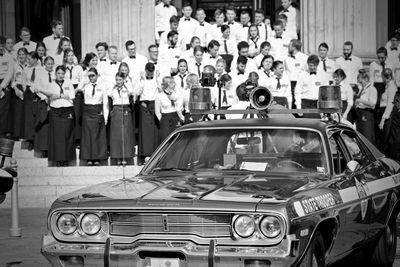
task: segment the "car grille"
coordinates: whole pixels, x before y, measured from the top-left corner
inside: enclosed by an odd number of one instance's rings
[[[191,234],[206,238],[223,237],[227,237],[231,236],[231,214],[152,214],[130,213],[109,213],[110,223],[110,235],[129,236],[135,236],[141,234],[154,234],[177,235],[186,235]]]

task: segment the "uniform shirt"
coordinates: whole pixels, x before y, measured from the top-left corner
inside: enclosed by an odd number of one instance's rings
[[[117,61],[115,61],[107,60],[107,61],[102,67],[101,74],[99,73],[101,76],[102,81],[110,84],[114,82],[115,80],[115,76],[118,71],[119,67],[121,63]]]
[[[22,40],[14,45],[13,49],[15,52],[15,56],[17,56],[17,53],[19,49],[23,47],[27,49],[28,52],[32,52],[36,50],[36,46],[37,46],[36,42],[30,41],[29,40],[28,44],[24,44],[24,43]]]
[[[239,42],[236,39],[238,35],[240,28],[243,28],[241,24],[235,21],[231,22],[226,22],[224,23],[230,27],[230,39],[233,39],[235,43],[235,44]]]
[[[267,40],[270,42],[271,46],[270,54],[274,57],[274,60],[279,60],[283,61],[284,59],[288,54],[288,43],[285,39],[281,38],[277,38],[274,36]]]
[[[266,87],[271,93],[274,97],[283,97],[287,98],[289,108],[290,107],[291,107],[292,102],[291,83],[288,75],[285,71],[280,79],[279,77],[279,85],[278,82],[278,77],[274,74],[269,80],[268,78],[267,83]]]
[[[41,100],[47,100],[47,96],[42,93],[39,92],[43,89],[44,89],[48,88],[51,83],[54,83],[55,79],[55,72],[54,70],[50,72],[49,72],[43,68],[39,72],[38,70],[37,77],[34,83],[34,90]]]
[[[176,87],[178,90],[183,92],[185,89],[187,85],[186,80],[189,73],[187,72],[183,74],[179,73],[173,77],[175,81]]]
[[[212,55],[208,53],[204,53],[203,56],[203,62],[207,65],[211,65],[215,67],[216,65],[217,60],[223,57],[220,56],[218,55],[214,56],[216,57],[210,56]],[[221,47],[220,48],[221,50]]]
[[[73,86],[71,82],[69,81],[64,80],[60,88],[59,84],[55,82],[50,83],[45,91],[45,93],[50,99],[50,107],[56,108],[65,107],[73,107],[73,100],[75,97],[75,91]],[[61,92],[61,88],[62,88],[63,94],[69,96],[69,99],[60,98],[56,98],[60,96]]]
[[[155,6],[155,30],[156,32],[167,31],[169,30],[169,21],[171,17],[171,16],[175,15],[176,17],[177,13],[177,12],[176,8],[172,5],[167,6],[162,2],[159,3],[159,4]]]
[[[349,84],[357,84],[357,81],[358,71],[363,68],[362,60],[358,57],[351,55],[347,61],[343,56],[338,58],[336,62],[337,67],[343,69],[347,77],[346,80]]]
[[[192,60],[188,62],[188,69],[189,73],[193,73],[196,74],[200,78],[203,71],[204,66],[207,66],[202,62],[199,63],[193,60]]]
[[[389,118],[393,108],[393,102],[395,95],[397,91],[397,88],[393,80],[386,84],[386,86],[385,90],[383,93],[381,97],[380,106],[382,108],[386,108],[382,117],[385,118]]]
[[[160,42],[159,46],[168,46],[168,40],[167,36],[169,32],[170,31],[166,31],[162,33],[160,37]],[[184,42],[183,36],[182,34],[178,34],[178,40],[176,46],[177,47],[184,51],[186,50],[186,44]]]
[[[186,60],[187,62],[195,60],[193,59],[195,58],[193,52],[194,54],[194,50],[191,46],[191,48],[187,50],[182,52],[181,57],[181,58]]]
[[[249,45],[249,54],[255,56],[257,56],[260,52],[260,48],[263,41],[260,37],[257,37],[257,38],[253,40],[254,39],[248,39],[247,41]]]
[[[128,57],[130,56],[126,56],[122,61],[122,62],[126,62],[128,64],[130,72],[129,71],[129,76],[132,78],[137,79],[140,77],[140,73],[144,71],[145,70],[145,66],[148,61],[148,59],[144,56],[136,53],[136,56],[133,58]]]
[[[66,67],[65,78],[66,80],[70,80],[73,85],[77,85],[78,84],[83,80],[84,74],[87,74],[87,72],[84,72],[83,68],[79,65],[72,65],[66,64],[65,67]]]
[[[222,35],[221,28],[222,25],[221,25],[214,24],[210,25],[210,28],[209,41],[214,40],[218,40],[222,39]],[[221,42],[220,45],[222,45]],[[221,47],[220,48],[221,50]]]
[[[261,53],[259,54],[255,57],[253,59],[256,64],[257,68],[260,68],[261,66],[261,62],[264,57],[265,56]]]
[[[297,52],[293,57],[289,56],[285,56],[284,63],[285,69],[287,72],[291,81],[297,81],[298,79],[299,74],[307,69],[307,62],[308,56],[305,54],[301,52]]]
[[[298,39],[297,32],[293,31],[293,29],[291,30],[287,28],[283,30],[282,36],[285,41],[286,39],[286,42],[291,43],[289,42],[293,39],[297,40]]]
[[[23,64],[16,62],[14,62],[13,67],[13,76],[11,84],[12,87],[14,87],[19,84],[20,85],[24,84],[23,83],[23,77],[24,69],[28,66],[27,63]]]
[[[63,51],[59,54],[56,53],[53,55],[52,56],[54,60],[54,67],[56,67],[60,65],[63,65],[64,52]]]
[[[104,69],[106,65],[109,65],[109,61],[110,62],[107,56],[104,58],[100,59],[99,57],[98,62],[98,63],[96,67],[97,70],[99,75],[102,76],[103,76],[104,72]]]
[[[347,82],[343,81],[342,81],[339,86],[340,86],[341,96],[341,100],[343,101],[347,101],[348,105],[353,105],[353,102],[354,92],[352,88]]]
[[[262,42],[266,40],[267,40],[267,28],[265,24],[266,23],[260,22],[262,23],[257,24],[257,27],[259,31],[259,34],[261,41]]]
[[[249,28],[251,24],[249,23],[245,25],[239,24],[239,26],[236,32],[236,41],[237,43],[242,41],[246,41],[247,43],[249,34],[248,35]]]
[[[37,73],[44,69],[43,68],[42,66],[41,66],[39,61],[38,60],[38,64],[34,66],[28,66],[25,68],[24,69],[22,79],[22,84],[25,92],[27,86],[28,86],[32,87],[37,77]],[[33,91],[33,87],[29,90]]]
[[[367,105],[363,103],[359,102],[358,103],[356,106],[356,108],[365,109],[367,108],[374,109],[376,105],[377,97],[377,89],[370,83],[366,85],[365,88],[361,89],[360,90],[357,96],[361,101],[363,101],[371,103],[371,105]]]
[[[333,81],[333,73],[337,68],[336,62],[333,60],[326,57],[326,58],[323,59],[319,58],[320,60],[317,70],[317,72],[324,72],[330,77],[330,81]],[[324,62],[325,60],[326,72],[324,69]]]
[[[299,74],[297,83],[295,89],[295,99],[297,108],[301,108],[301,103],[302,99],[318,100],[319,91],[319,87],[322,86],[329,85],[329,79],[325,73],[318,73],[318,71],[316,75],[312,75],[308,72],[304,71]]]
[[[291,5],[287,8],[287,10],[280,11],[280,14],[285,14],[287,17],[287,21],[286,28],[289,30],[293,30],[291,31],[297,32],[297,12],[295,8]]]
[[[121,87],[113,86],[108,89],[107,95],[112,98],[113,102],[113,105],[129,105],[129,96],[133,94],[134,92],[133,87],[125,84]]]
[[[190,44],[191,38],[196,35],[197,28],[199,27],[199,22],[193,18],[188,18],[182,17],[179,22],[178,33],[183,36],[184,42],[186,44]]]
[[[383,67],[379,62],[375,61],[374,61],[370,64],[369,68],[370,82],[373,83],[383,83],[382,76]],[[390,61],[386,60],[385,63],[385,68],[390,68],[393,72],[393,68]]]
[[[158,118],[163,114],[176,112],[182,110],[183,106],[183,97],[176,92],[172,92],[172,96],[176,99],[175,101],[171,101],[167,94],[163,91],[157,93],[155,101],[155,113]]]
[[[43,39],[43,41],[46,47],[46,53],[49,57],[49,55],[53,57],[56,54],[59,43],[61,38],[59,37],[55,37],[55,35],[51,34],[53,35],[48,36]],[[73,49],[72,47],[72,43],[71,45],[71,49]]]
[[[398,88],[399,86],[400,88],[400,62],[399,62],[393,66],[393,72],[394,80]]]
[[[246,70],[244,74],[240,73],[239,73],[237,69],[232,70],[229,74],[232,78],[232,83],[231,88],[236,92],[237,87],[243,83],[248,79],[249,74]]]
[[[236,93],[236,87],[235,89],[231,88],[228,89],[223,87],[222,89],[221,87],[221,107],[229,107],[234,105],[239,101],[237,96]],[[212,95],[213,95],[215,99],[214,100],[213,102],[217,105],[218,105],[219,97],[219,88],[215,88]]]
[[[253,58],[247,58],[246,71],[247,72],[249,73],[253,71],[257,71],[258,69],[256,64]],[[231,65],[231,70],[236,70],[237,68],[237,63],[238,55],[235,55],[233,59]]]
[[[240,101],[239,99],[239,101],[227,109],[230,110],[245,110],[250,106],[250,102],[248,101]],[[226,114],[226,119],[241,119],[243,118],[243,114]]]
[[[151,80],[146,77],[145,79],[140,79],[139,84],[136,88],[135,93],[137,95],[140,97],[140,101],[155,101],[156,96],[158,91],[158,88],[161,83],[160,79],[155,77],[154,76]]]
[[[173,47],[166,45],[164,45],[159,47],[159,54],[158,65],[157,63],[161,76],[162,77],[167,76],[171,76],[171,68],[177,68],[177,63],[179,59],[181,56],[182,50],[178,47]]]
[[[0,85],[2,89],[8,86],[13,77],[13,72],[14,68],[13,67],[14,61],[13,57],[7,54],[2,55],[4,56],[0,56],[0,80],[3,80]]]
[[[233,55],[237,54],[237,49],[236,42],[234,38],[230,37],[229,39],[222,38],[218,40],[218,41],[220,45],[219,51],[219,55],[224,55],[228,54]],[[226,42],[226,47],[225,45]],[[232,37],[232,34],[231,35]]]
[[[385,48],[386,47],[388,54],[387,58],[391,63],[392,66],[397,64],[398,60],[399,62],[400,47],[400,43],[399,46],[397,48],[393,48],[391,47],[391,43],[390,41],[386,44]]]
[[[208,43],[212,40],[211,37],[211,24],[209,24],[209,23],[205,21],[201,23],[199,21],[199,23],[194,36],[196,36],[200,38],[200,45],[203,47],[207,47]]]
[[[258,85],[266,87],[267,85],[269,80],[272,79],[273,79],[274,75],[273,71],[271,69],[269,72],[265,71],[265,69],[261,67],[262,68],[259,68],[257,72],[259,76]]]

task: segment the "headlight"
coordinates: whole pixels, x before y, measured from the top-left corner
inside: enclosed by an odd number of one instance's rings
[[[83,216],[81,220],[81,228],[84,233],[88,235],[94,235],[98,233],[101,227],[101,223],[100,219],[97,215],[93,214],[87,214]]]
[[[272,216],[266,216],[261,220],[260,225],[260,229],[263,234],[264,235],[269,238],[274,238],[278,236],[281,232],[281,224],[280,220],[276,217]]]
[[[74,233],[77,228],[77,221],[74,215],[70,214],[63,214],[58,218],[57,222],[57,226],[60,232],[65,235],[69,235],[73,233]]]
[[[246,238],[252,236],[255,231],[255,223],[253,217],[246,215],[241,215],[236,218],[233,224],[233,228],[237,235],[243,238]]]

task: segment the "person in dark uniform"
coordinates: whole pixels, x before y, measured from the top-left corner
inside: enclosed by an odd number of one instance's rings
[[[383,152],[384,152],[386,156],[390,157],[399,161],[400,161],[400,94],[398,91],[395,95],[393,102],[393,108],[389,118],[385,124],[384,132],[384,136],[383,140],[385,140]]]
[[[159,139],[159,143],[163,142],[166,137],[173,131],[180,126],[184,119],[182,112],[183,104],[183,99],[182,94],[179,94],[175,89],[175,80],[171,77],[164,77],[159,92],[156,97],[155,102],[155,113],[160,123]]]
[[[12,133],[13,124],[12,123],[12,114],[11,110],[12,98],[13,94],[11,89],[9,86],[11,80],[13,76],[13,58],[11,55],[6,53],[4,46],[6,41],[4,37],[0,36],[0,136],[11,137]]]
[[[356,112],[357,116],[356,125],[356,129],[366,137],[371,143],[375,144],[375,120],[374,111],[376,103],[377,95],[377,90],[370,82],[368,73],[365,69],[360,70],[358,75],[357,80],[361,87],[356,97],[355,102]]]
[[[155,115],[155,103],[154,103],[158,90],[161,85],[160,77],[160,73],[156,71],[153,63],[147,63],[145,66],[145,72],[141,74],[139,85],[135,93],[139,98],[139,132],[138,155],[138,164],[140,165],[144,163],[146,157],[148,157],[154,152],[157,147],[157,142],[159,127],[157,119]]]
[[[47,96],[50,100],[49,125],[50,130],[49,133],[49,148],[48,157],[49,161],[55,161],[58,167],[61,166],[68,166],[68,162],[75,158],[74,125],[74,116],[73,101],[75,97],[75,91],[71,82],[64,80],[65,74],[65,67],[61,65],[56,67],[56,77],[55,82],[50,83],[47,88],[40,88],[39,91]]]
[[[134,136],[132,115],[132,111],[130,107],[130,102],[129,98],[134,94],[132,86],[126,86],[125,80],[125,76],[122,72],[118,72],[115,77],[117,84],[108,90],[108,95],[112,100],[111,120],[110,131],[110,156],[112,160],[116,160],[117,165],[125,165],[127,160],[131,161],[134,155]]]
[[[82,132],[81,141],[80,158],[87,161],[87,166],[100,166],[100,161],[107,159],[106,130],[105,124],[106,125],[108,117],[108,104],[107,85],[98,81],[98,71],[94,68],[90,68],[88,71],[88,76],[90,83],[86,84],[83,89],[84,99],[84,103],[82,115]]]
[[[27,61],[27,56],[28,52],[26,48],[20,48],[17,52],[17,62],[14,62],[14,66],[13,77],[12,81],[11,86],[14,90],[14,94],[12,106],[13,108],[13,136],[14,140],[18,140],[23,137],[24,116],[24,106],[23,97],[24,93],[23,86],[23,74],[26,67],[28,66]]]
[[[28,63],[28,67],[24,69],[23,82],[24,98],[24,114],[23,137],[28,143],[28,150],[32,150],[34,145],[35,133],[35,129],[34,125],[35,119],[35,108],[37,105],[38,100],[37,96],[33,93],[33,86],[36,79],[37,73],[43,70],[38,54],[35,52],[30,52],[27,56]]]
[[[48,104],[49,100],[47,96],[40,92],[40,88],[48,88],[51,83],[54,83],[55,77],[54,67],[55,63],[53,57],[47,56],[43,61],[44,65],[44,69],[38,72],[36,80],[34,84],[34,91],[38,97],[38,101],[36,107],[36,115],[34,124],[35,126],[35,132],[34,151],[39,154],[40,152],[42,157],[47,157],[49,144],[49,131]]]

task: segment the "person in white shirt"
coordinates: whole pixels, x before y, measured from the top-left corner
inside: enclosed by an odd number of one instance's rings
[[[191,89],[194,88],[201,88],[201,84],[200,86],[198,75],[192,73],[188,75],[186,79],[186,86],[183,90],[182,92],[183,104],[182,103],[183,109],[183,114],[185,119],[184,122],[186,124],[190,123],[194,121],[198,120],[197,116],[192,116],[190,113],[190,99]]]
[[[283,31],[282,36],[284,40],[287,40],[298,39],[297,32],[296,32],[292,29],[291,28],[287,28],[287,16],[284,14],[280,14],[277,19],[281,21],[283,26]]]
[[[282,8],[284,9],[279,13],[281,14],[285,14],[287,18],[287,29],[291,31],[293,31],[297,33],[297,11],[292,5],[292,0],[281,0]]]
[[[189,61],[188,63],[188,67],[189,73],[194,73],[198,75],[200,80],[201,80],[202,75],[202,71],[205,65],[203,61],[203,56],[204,52],[201,46],[196,46],[194,49],[193,53],[194,55],[194,59]]]
[[[189,3],[185,3],[182,8],[183,17],[181,18],[179,22],[178,33],[182,36],[184,40],[184,44],[186,44],[186,49],[189,49],[190,45],[191,38],[196,35],[197,28],[199,27],[199,22],[191,17],[192,12],[192,8]]]
[[[119,67],[121,63],[118,60],[118,49],[116,46],[112,45],[108,47],[108,57],[106,61],[106,63],[100,61],[98,65],[97,64],[97,69],[99,69],[100,62],[101,63],[103,63],[101,68],[102,72],[101,76],[99,78],[101,79],[102,83],[108,84],[112,84],[115,80],[115,75],[118,71]]]
[[[160,143],[173,131],[181,125],[184,120],[184,117],[182,113],[183,101],[182,94],[176,91],[174,78],[170,77],[164,77],[162,81],[161,87],[156,97],[155,102],[155,113],[157,118],[160,123],[159,140]]]
[[[4,53],[7,54],[15,59],[16,62],[17,53],[14,49],[15,42],[13,38],[9,37],[7,37],[6,40],[4,47]]]
[[[140,76],[140,72],[143,70],[145,65],[148,61],[146,57],[137,53],[136,50],[136,45],[134,41],[130,40],[129,40],[125,43],[125,47],[128,53],[128,57],[127,55],[122,61],[127,63],[129,67],[130,71],[130,76],[133,80],[137,80]]]
[[[189,73],[188,70],[188,62],[184,59],[179,59],[178,63],[178,74],[173,77],[175,81],[176,87],[178,92],[183,92],[186,87],[186,80]],[[198,75],[197,72],[196,75]]]
[[[13,48],[13,49],[15,53],[17,52],[19,48],[25,47],[29,53],[35,51],[36,47],[36,42],[31,41],[31,36],[30,29],[26,27],[23,27],[20,29],[19,36],[21,40],[21,41],[15,44]]]
[[[330,77],[332,77],[332,79],[329,81],[333,81],[333,77],[332,75],[335,70],[337,69],[336,62],[328,57],[327,55],[328,55],[329,48],[327,43],[323,42],[318,46],[318,50],[320,62],[318,66],[318,72],[324,72]]]
[[[394,65],[397,63],[399,55],[400,55],[400,33],[398,32],[393,32],[391,35],[390,39],[389,41],[385,47],[387,49],[388,53],[388,60],[392,63],[390,64]]]
[[[170,31],[168,34],[168,43],[167,45],[163,45],[159,47],[159,60],[158,69],[161,73],[161,77],[169,76],[173,74],[177,73],[177,63],[181,56],[182,51],[180,47],[176,46],[179,39],[179,35],[178,32],[174,31]]]
[[[47,56],[46,51],[47,50],[45,44],[42,42],[38,42],[36,48],[35,52],[37,52],[42,66],[44,66],[44,60]]]
[[[256,57],[260,52],[262,41],[259,34],[259,30],[256,24],[252,24],[248,29],[248,37],[247,41],[249,45],[249,57],[252,58]]]
[[[56,66],[61,65],[63,65],[64,51],[67,49],[71,48],[71,43],[70,39],[66,37],[62,37],[60,40],[56,53],[53,56],[55,63]]]
[[[218,55],[220,47],[220,43],[216,40],[211,40],[208,45],[207,48],[207,54],[206,52],[203,56],[204,61],[206,65],[211,65],[215,67],[218,59],[222,58],[222,57]]]
[[[399,55],[396,62],[394,63],[393,68],[393,72],[395,84],[397,85],[399,92],[400,90],[400,53]]]
[[[100,166],[100,161],[106,160],[108,156],[106,132],[106,126],[108,118],[108,85],[98,80],[98,71],[94,68],[90,68],[88,71],[89,82],[83,89],[84,99],[84,103],[82,115],[82,132],[80,154],[80,159],[87,161],[87,166]]]
[[[285,107],[290,109],[292,106],[293,99],[292,97],[291,86],[289,78],[287,74],[284,69],[284,65],[282,61],[275,61],[273,65],[273,69],[274,73],[272,77],[268,81],[266,86],[270,91],[273,96],[274,101],[278,104]]]
[[[267,55],[265,56],[264,56],[261,62],[261,65],[257,72],[259,76],[259,85],[262,86],[266,87],[267,85],[269,80],[273,78],[273,73],[272,68],[274,63],[274,59],[271,55]]]
[[[290,41],[290,40],[283,39],[282,35],[283,33],[283,27],[282,22],[278,20],[274,24],[274,31],[275,35],[269,38],[268,40],[271,45],[271,49],[270,51],[271,55],[276,59],[274,60],[279,60],[283,61],[286,56],[287,56],[288,52],[288,45]]]
[[[135,92],[137,91],[137,84],[138,86],[137,80],[133,80],[129,75],[130,71],[128,64],[125,62],[121,62],[121,63],[117,72],[117,73],[121,73],[123,74],[124,84],[128,91],[133,91],[134,93],[129,96],[131,101],[132,97],[135,102],[136,100],[136,96]],[[112,86],[115,86],[116,82],[115,80],[112,84]]]
[[[249,37],[249,28],[251,24],[250,22],[251,18],[249,12],[244,10],[240,14],[240,25],[236,33],[236,42],[247,41]]]
[[[154,64],[157,71],[158,58],[159,54],[158,46],[155,44],[151,44],[148,48],[148,52],[149,62]]]
[[[98,58],[98,63],[96,69],[97,70],[100,77],[102,77],[104,73],[104,67],[109,64],[109,60],[107,56],[109,47],[107,43],[105,42],[98,42],[95,47],[97,52]]]
[[[190,44],[190,48],[182,53],[181,58],[182,58],[189,62],[194,60],[194,56],[193,51],[194,53],[194,47],[199,46],[201,45],[200,40],[197,36],[193,36],[191,39]]]
[[[295,98],[295,104],[298,109],[302,109],[317,108],[317,105],[319,93],[319,87],[329,85],[329,77],[324,73],[318,73],[319,58],[315,55],[309,56],[307,61],[308,69],[307,71],[303,71],[298,75],[298,79],[295,90],[294,94]],[[320,114],[304,114],[304,117],[315,118],[320,118]]]
[[[217,80],[221,78],[223,74],[227,73],[226,70],[226,62],[223,58],[219,58],[216,63],[215,65],[215,69],[216,71],[215,76],[217,79]]]
[[[160,37],[159,43],[159,47],[163,46],[168,45],[168,35],[170,31],[174,31],[178,32],[179,24],[179,17],[177,16],[172,16],[170,19],[170,29],[166,31],[163,32]],[[186,49],[186,45],[184,42],[183,35],[179,34],[178,37],[178,39],[175,46],[179,48],[183,51],[187,50]]]
[[[196,11],[196,19],[198,20],[199,24],[196,30],[195,35],[198,36],[200,40],[200,45],[204,48],[202,49],[207,49],[207,44],[212,40],[211,35],[211,24],[205,21],[206,15],[204,9],[200,8],[199,7]]]
[[[264,19],[265,19],[264,15],[264,11],[261,9],[257,9],[254,13],[254,23],[257,27],[259,31],[259,35],[262,42],[266,41],[267,39],[268,34],[266,25],[264,23]]]
[[[243,41],[238,43],[237,48],[238,54],[234,56],[231,67],[232,69],[236,69],[236,64],[238,56],[244,56],[248,59],[246,67],[246,71],[248,72],[257,71],[257,69],[258,69],[254,60],[255,59],[250,58],[249,55],[249,50],[250,46],[249,45],[246,41]]]
[[[75,55],[73,50],[69,48],[69,49],[65,50],[64,53],[64,65],[66,70],[65,75],[65,80],[67,80],[71,82],[74,87],[76,90],[78,86],[81,82],[83,78],[84,72],[83,68],[79,64],[75,64]]]
[[[221,109],[225,110],[236,104],[239,101],[236,94],[236,90],[232,87],[232,77],[228,74],[223,74],[221,78],[221,81],[223,86],[221,89],[221,98],[219,101],[219,92],[215,92],[214,94],[216,98],[215,103],[221,104]],[[226,116],[222,116],[223,119]]]
[[[341,97],[342,103],[341,111],[343,118],[347,120],[347,118],[354,104],[354,95],[353,90],[349,84],[345,81],[346,77],[345,73],[342,69],[338,69],[333,72],[333,77],[334,85],[339,86],[340,86]]]
[[[57,166],[68,166],[68,162],[74,159],[75,157],[74,122],[73,100],[75,97],[75,91],[71,83],[64,79],[65,71],[65,67],[61,65],[56,67],[56,77],[55,82],[50,83],[47,88],[40,88],[39,91],[48,97],[50,101],[49,124],[49,144],[48,159],[51,163],[55,161]]]
[[[236,63],[236,68],[234,69],[230,72],[230,76],[232,77],[232,87],[235,89],[241,84],[247,80],[249,72],[247,69],[248,58],[244,56],[241,55],[237,58]]]
[[[357,82],[357,78],[358,72],[364,67],[360,58],[353,55],[352,56],[353,50],[353,46],[352,42],[348,41],[347,40],[344,44],[343,49],[343,56],[339,57],[336,61],[336,63],[337,67],[343,69],[345,72],[347,77],[346,80],[353,88],[353,90],[357,90],[356,88]]]
[[[377,93],[376,89],[370,82],[368,71],[361,68],[357,77],[357,81],[360,85],[360,89],[357,94],[355,101],[355,105],[357,116],[356,125],[356,129],[368,139],[371,143],[375,144],[375,119],[374,110],[376,105]]]
[[[212,24],[210,28],[210,40],[220,40],[222,37],[221,27],[224,23],[225,19],[225,15],[221,9],[216,9],[214,13],[215,24]]]
[[[264,23],[267,29],[267,40],[271,37],[273,36],[273,32],[272,27],[271,17],[270,16],[266,16],[264,20]]]
[[[44,38],[43,41],[47,49],[46,54],[51,56],[54,57],[57,51],[58,46],[61,38],[65,36],[63,35],[64,31],[64,28],[62,22],[58,20],[53,20],[51,23],[52,34],[51,35]]]
[[[261,67],[261,62],[264,57],[268,55],[269,55],[271,48],[271,44],[267,41],[265,41],[261,43],[260,48],[260,54],[255,57],[254,60],[258,69],[259,68]]]
[[[227,65],[227,70],[229,71],[230,70],[234,55],[237,53],[235,40],[232,36],[230,27],[227,25],[222,25],[221,28],[222,36],[220,40],[218,41],[221,45],[221,49],[219,49],[219,55],[226,61]]]
[[[118,165],[124,165],[132,162],[134,154],[134,148],[135,142],[133,124],[132,111],[130,105],[130,99],[134,92],[133,87],[126,86],[125,79],[125,74],[118,72],[115,76],[115,85],[109,88],[107,94],[112,100],[112,109],[110,113],[111,124],[110,127],[110,158]]]
[[[176,6],[171,5],[171,0],[161,0],[159,4],[155,6],[155,26],[156,38],[158,41],[162,33],[166,31],[169,31],[169,21],[172,16],[177,16],[177,11],[175,7]]]
[[[236,39],[239,31],[242,26],[241,25],[241,24],[235,21],[236,17],[236,11],[234,7],[230,6],[225,9],[225,15],[227,20],[226,23],[230,28],[230,34],[231,38],[235,40],[235,43],[239,42]]]

